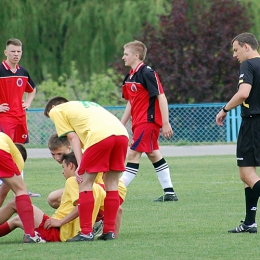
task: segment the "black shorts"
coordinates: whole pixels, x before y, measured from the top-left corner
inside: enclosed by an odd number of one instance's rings
[[[237,153],[236,151],[237,159],[237,165],[243,167],[256,166],[260,166],[260,116],[255,116],[257,117],[247,118],[243,118],[242,121],[239,132],[237,142]]]

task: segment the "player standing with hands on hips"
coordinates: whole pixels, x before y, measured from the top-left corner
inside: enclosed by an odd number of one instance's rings
[[[133,136],[127,160],[126,170],[121,177],[123,183],[128,186],[137,174],[142,153],[145,152],[153,165],[165,194],[154,201],[160,202],[167,201],[177,201],[178,197],[174,191],[172,183],[168,164],[162,156],[159,149],[158,140],[161,127],[163,136],[168,139],[173,135],[173,132],[169,120],[168,103],[162,85],[158,76],[150,67],[145,65],[144,62],[147,50],[146,46],[141,41],[133,41],[124,45],[124,54],[122,58],[126,66],[131,68],[129,74],[125,77],[122,88],[123,97],[128,101],[125,111],[122,117],[121,121],[125,126],[131,116],[132,120],[132,128]]]
[[[239,168],[240,178],[244,182],[245,192],[246,213],[245,220],[237,227],[228,231],[231,233],[240,233],[242,232],[257,233],[257,225],[255,222],[257,205],[260,194],[260,179],[256,172],[256,167],[260,166],[260,56],[258,52],[259,43],[254,35],[250,33],[241,33],[232,40],[233,52],[233,56],[237,59],[240,64],[240,68],[238,82],[238,90],[226,105],[221,110],[216,117],[216,123],[220,126],[222,126],[228,112],[232,109],[240,105],[242,121],[239,132],[237,142],[237,149],[236,153],[237,157],[237,164]]]
[[[13,38],[6,41],[6,48],[4,51],[6,58],[0,65],[0,131],[6,134],[16,143],[20,143],[24,144],[29,142],[27,125],[26,120],[26,114],[25,110],[29,108],[35,96],[36,92],[35,85],[26,69],[18,65],[19,62],[22,56],[22,42],[18,39]],[[10,190],[4,184],[1,188],[1,193],[6,193]],[[28,192],[31,197],[38,197],[41,195]],[[26,100],[23,102],[23,96],[25,92],[27,93]],[[0,205],[4,202],[0,201]]]

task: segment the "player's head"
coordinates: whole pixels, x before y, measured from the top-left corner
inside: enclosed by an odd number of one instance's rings
[[[72,152],[68,154],[63,154],[61,161],[62,160],[63,173],[66,179],[68,179],[70,177],[75,176],[75,170],[76,170],[78,166],[76,158],[73,152]]]
[[[6,41],[6,48],[4,51],[4,53],[7,59],[7,63],[10,65],[12,64],[16,64],[20,61],[22,54],[22,43],[19,39],[13,38],[12,38]]]
[[[53,107],[58,105],[61,104],[68,102],[69,101],[65,98],[60,96],[56,96],[52,98],[46,103],[45,107],[44,114],[46,117],[49,117],[49,113],[50,111]]]
[[[139,56],[139,60],[143,61],[145,59],[147,51],[147,47],[142,42],[138,41],[133,41],[131,42],[130,42],[124,45],[124,50],[128,49],[132,54],[137,55]]]
[[[58,137],[58,135],[56,134],[52,134],[54,135],[51,135],[48,141],[48,147],[50,151],[52,156],[57,162],[61,164],[62,162],[62,160],[61,159],[63,154],[67,154],[71,152],[71,146],[69,141],[67,137],[66,136]]]
[[[246,32],[244,33],[242,33],[238,35],[232,40],[231,45],[233,45],[233,44],[236,40],[241,47],[242,47],[246,44],[250,45],[252,49],[253,50],[257,50],[259,46],[258,40],[256,38],[253,34]]]
[[[24,162],[27,160],[27,153],[26,149],[23,144],[17,143],[15,143],[16,146],[20,152],[23,158]]]
[[[249,59],[253,58],[256,56],[258,56],[258,54],[257,50],[259,46],[259,44],[256,38],[253,34],[249,33],[241,33],[234,38],[231,43],[233,48],[233,57],[234,57],[241,63],[246,60]]]

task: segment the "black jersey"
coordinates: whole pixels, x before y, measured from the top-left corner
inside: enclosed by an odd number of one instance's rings
[[[245,83],[249,83],[252,87],[252,88],[248,97],[241,105],[241,116],[244,117],[248,117],[253,116],[260,115],[260,58],[256,56],[256,58],[249,59],[242,62],[240,66],[239,80],[238,87],[239,89],[240,84]]]

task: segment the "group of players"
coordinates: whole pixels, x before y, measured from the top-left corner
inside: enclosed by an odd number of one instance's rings
[[[6,235],[17,227],[24,228],[23,243],[39,243],[49,241],[62,241],[73,242],[77,241],[110,240],[118,237],[122,214],[121,205],[125,199],[126,189],[138,172],[141,155],[144,151],[152,163],[165,194],[154,201],[159,202],[179,200],[173,188],[168,164],[162,156],[159,149],[158,142],[160,128],[165,138],[170,138],[173,134],[169,119],[168,104],[158,75],[148,66],[143,63],[147,50],[145,45],[138,41],[129,42],[124,47],[123,61],[131,70],[124,80],[122,88],[123,97],[128,101],[125,111],[121,120],[96,103],[89,101],[69,101],[60,95],[50,99],[45,106],[44,115],[54,122],[57,134],[50,137],[48,144],[50,150],[55,160],[62,163],[64,176],[66,180],[64,189],[51,192],[48,197],[49,204],[56,209],[54,215],[50,218],[40,209],[32,205],[24,182],[21,174],[27,155],[24,146],[20,144],[28,142],[28,135],[26,123],[26,111],[30,106],[36,91],[34,84],[26,69],[18,65],[22,55],[22,43],[17,39],[11,39],[6,42],[5,58],[0,67],[0,125],[1,129],[0,138],[0,156],[5,159],[0,161],[0,178],[3,182],[0,189],[0,203],[3,204],[7,193],[10,189],[14,192],[15,198],[5,204],[0,210],[0,236]],[[131,116],[132,122],[132,128],[133,136],[125,166],[129,140],[128,133],[125,126]],[[24,92],[28,93],[26,101],[22,101]],[[10,218],[16,211],[17,217]]]
[[[52,97],[46,104],[44,114],[54,122],[57,134],[50,137],[49,148],[54,158],[63,165],[63,172],[66,180],[64,189],[51,192],[47,200],[56,210],[53,216],[49,217],[40,209],[32,205],[26,186],[21,175],[27,156],[26,150],[22,144],[28,142],[28,135],[26,123],[26,111],[30,106],[35,94],[35,86],[26,69],[18,65],[22,55],[22,43],[17,39],[11,39],[6,42],[5,59],[0,66],[0,178],[3,182],[0,189],[0,205],[2,205],[9,190],[13,191],[15,198],[0,208],[0,236],[6,235],[17,227],[24,228],[24,243],[39,243],[49,241],[63,241],[74,242],[78,241],[111,240],[118,237],[122,214],[121,205],[125,199],[126,189],[138,172],[141,155],[144,151],[152,163],[165,194],[153,201],[159,202],[179,200],[173,188],[168,164],[161,155],[158,144],[160,129],[164,138],[170,138],[173,134],[169,119],[168,104],[158,75],[148,66],[144,64],[147,48],[142,42],[134,41],[124,45],[123,61],[130,69],[123,82],[122,93],[127,102],[126,108],[121,120],[96,103],[89,101],[69,101],[62,96]],[[256,172],[256,167],[260,165],[259,141],[260,121],[260,76],[259,71],[260,65],[259,44],[255,36],[249,33],[242,33],[234,38],[232,42],[234,56],[241,63],[238,87],[238,91],[216,116],[216,123],[222,127],[228,111],[241,104],[242,109],[242,122],[238,137],[237,152],[237,162],[241,179],[245,185],[246,214],[245,219],[240,225],[228,231],[232,233],[257,233],[257,225],[255,221],[257,205],[260,193],[260,179]],[[125,126],[131,116],[133,135],[125,167],[129,138]],[[22,101],[24,92],[28,93],[26,100]],[[10,218],[16,212],[18,216]]]

